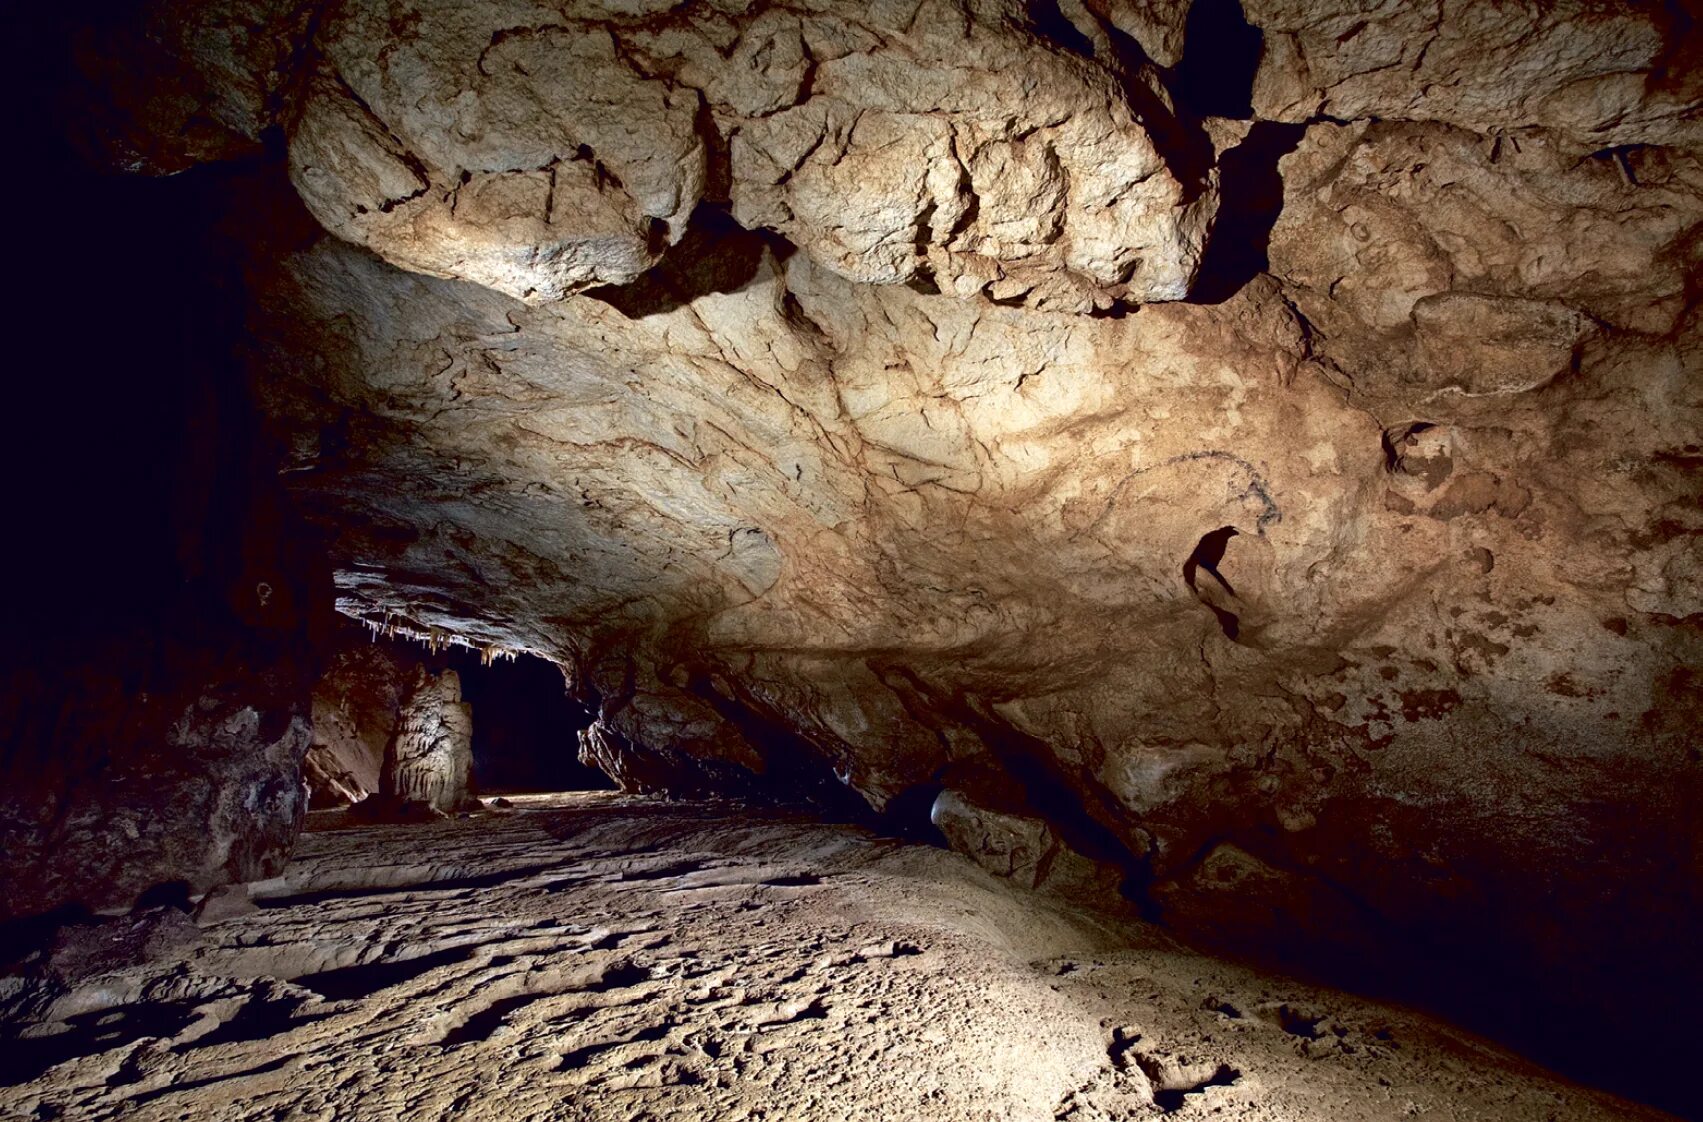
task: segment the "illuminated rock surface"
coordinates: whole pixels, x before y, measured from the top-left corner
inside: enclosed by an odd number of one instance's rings
[[[1331,1122],[1435,1114],[1461,1119],[1654,1119],[1658,1116],[1560,1083],[1500,1051],[1412,1014],[1211,962],[1146,929],[1018,892],[945,852],[722,803],[677,808],[615,796],[530,801],[503,819],[309,833],[287,875],[255,887],[259,909],[196,928],[182,917],[132,918],[61,938],[41,987],[27,992],[41,1027],[24,1045],[8,1045],[0,1118],[237,1120],[288,1117],[526,1119],[690,1118],[1099,1119],[1159,1116]],[[72,1027],[102,1025],[95,1040]]]
[[[472,707],[462,702],[459,676],[452,669],[436,674],[422,671],[399,714],[396,730],[386,749],[379,792],[382,799],[404,802],[415,802],[447,814],[476,805],[468,790],[471,767]]]

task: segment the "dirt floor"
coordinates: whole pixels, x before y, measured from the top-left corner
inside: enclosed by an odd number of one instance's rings
[[[28,973],[0,980],[0,1011],[24,1037],[0,1043],[0,1119],[255,1120],[895,1119],[1092,1120],[1159,1117],[1338,1122],[1416,1117],[1440,1120],[1635,1119],[1666,1117],[1563,1082],[1479,1040],[1420,1016],[1220,963],[1176,946],[1156,932],[1015,891],[952,853],[724,803],[681,804],[592,793],[515,800],[514,810],[433,824],[345,828],[322,816],[282,878],[211,901],[197,924],[172,908],[68,931]]]

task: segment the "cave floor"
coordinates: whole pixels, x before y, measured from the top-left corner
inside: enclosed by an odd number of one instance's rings
[[[907,1119],[1104,1119],[1156,1117],[1277,1120],[1658,1118],[1664,1116],[1567,1084],[1481,1041],[1414,1014],[1224,964],[1178,947],[1154,930],[1015,891],[949,852],[727,803],[684,804],[588,793],[515,799],[515,810],[426,825],[337,828],[322,816],[283,876],[253,887],[258,909],[152,929],[140,960],[114,970],[86,969],[8,1049],[0,1119],[240,1120]]]

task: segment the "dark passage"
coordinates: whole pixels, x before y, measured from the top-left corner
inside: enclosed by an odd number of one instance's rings
[[[1239,0],[1195,0],[1189,11],[1185,28],[1184,52],[1174,76],[1173,91],[1181,106],[1196,117],[1216,116],[1237,119],[1251,119],[1253,87],[1263,49],[1264,34],[1248,22]]]
[[[579,763],[577,733],[592,723],[593,715],[569,697],[561,669],[544,659],[524,654],[513,660],[498,660],[485,667],[477,653],[454,647],[441,658],[461,676],[463,699],[473,705],[473,780],[482,795],[539,791],[602,789],[614,786],[603,772]]]
[[[1194,303],[1217,304],[1227,300],[1268,267],[1271,233],[1283,206],[1283,184],[1278,162],[1296,148],[1305,132],[1305,126],[1262,121],[1253,124],[1243,142],[1220,156],[1220,205],[1189,299]]]

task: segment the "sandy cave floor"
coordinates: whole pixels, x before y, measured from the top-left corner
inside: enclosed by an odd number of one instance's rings
[[[1228,965],[1179,948],[1159,934],[1013,890],[952,853],[726,803],[683,804],[592,793],[517,799],[515,811],[428,825],[319,829],[306,835],[286,875],[254,887],[260,908],[152,941],[148,961],[88,977],[40,1011],[24,1042],[8,1042],[0,1119],[270,1120],[879,1119],[1105,1119],[1157,1117],[1347,1122],[1358,1119],[1625,1119],[1665,1117],[1565,1083],[1483,1042],[1424,1017]]]

